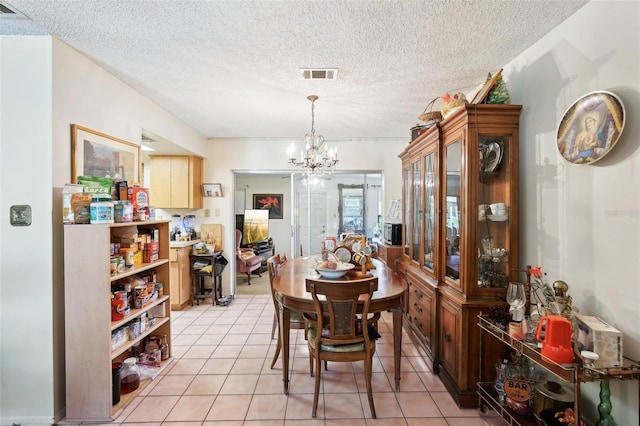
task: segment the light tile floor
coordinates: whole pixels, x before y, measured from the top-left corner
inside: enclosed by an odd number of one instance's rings
[[[270,295],[238,295],[228,307],[213,306],[205,302],[181,311],[172,312],[172,362],[115,420],[114,424],[193,426],[227,426],[258,425],[262,426],[369,425],[482,426],[503,424],[502,420],[494,415],[481,417],[477,409],[459,409],[437,376],[431,372],[429,363],[405,332],[403,336],[401,388],[397,393],[393,391],[393,366],[391,324],[391,314],[384,312],[378,328],[382,336],[377,342],[372,381],[378,419],[371,419],[364,384],[362,362],[346,363],[329,363],[329,369],[322,374],[323,381],[316,419],[311,417],[314,379],[310,375],[307,349],[302,330],[292,330],[290,395],[283,395],[281,360],[271,370],[269,367],[277,341],[270,339],[274,310]]]

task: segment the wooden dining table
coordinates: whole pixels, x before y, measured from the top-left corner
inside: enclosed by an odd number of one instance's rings
[[[319,256],[301,256],[287,262],[280,267],[277,275],[274,279],[274,288],[279,305],[280,329],[280,337],[282,345],[282,362],[284,393],[288,394],[289,387],[290,311],[315,313],[314,303],[310,292],[306,291],[306,278],[324,280],[313,267]],[[407,290],[407,285],[403,278],[382,262],[376,259],[372,259],[375,268],[367,272],[378,279],[378,289],[374,292],[369,309],[371,313],[387,311],[391,311],[393,316],[393,343],[395,390],[399,391],[403,308]],[[343,277],[329,280],[333,282],[347,282],[363,278],[362,274],[352,271]]]

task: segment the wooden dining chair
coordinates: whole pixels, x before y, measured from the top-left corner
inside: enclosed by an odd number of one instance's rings
[[[267,264],[272,298],[275,310],[272,331],[272,340],[277,329],[277,340],[276,349],[270,367],[272,370],[277,360],[281,350],[282,345],[280,335],[280,328],[279,315],[280,305],[277,299],[274,287],[274,280],[278,274],[282,259],[279,254],[269,257],[267,260]],[[305,329],[305,318],[301,312],[291,311],[290,314],[290,329]]]
[[[380,317],[380,313],[370,314],[369,307],[372,296],[378,285],[377,277],[347,283],[338,281],[334,282],[306,279],[306,290],[311,293],[314,303],[316,317],[315,321],[308,319],[307,331],[310,368],[311,375],[315,377],[314,398],[312,410],[312,417],[316,417],[321,377],[321,361],[325,361],[346,362],[364,360],[365,380],[371,415],[375,420],[376,416],[373,398],[371,381],[372,373],[372,359],[375,352],[375,341],[370,334],[370,325],[374,324]],[[362,310],[358,313],[358,305],[362,304]]]

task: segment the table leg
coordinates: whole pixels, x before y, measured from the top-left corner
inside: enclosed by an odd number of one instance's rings
[[[282,356],[282,364],[283,378],[284,394],[288,395],[289,391],[288,387],[289,383],[289,372],[290,326],[290,310],[280,304],[279,310],[280,322],[280,336]]]
[[[397,393],[400,389],[400,382],[401,376],[400,370],[401,354],[402,332],[402,322],[403,320],[402,309],[393,309],[393,330],[394,352],[394,361],[395,383],[395,389]]]

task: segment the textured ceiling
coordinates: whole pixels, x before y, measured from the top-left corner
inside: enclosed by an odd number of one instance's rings
[[[584,5],[587,1],[499,0],[460,1],[323,1],[315,0],[277,1],[19,0],[1,0],[5,4],[29,18],[0,20],[0,34],[51,34],[68,44],[209,138],[258,137],[299,138],[310,130],[310,93],[320,96],[315,106],[316,130],[328,139],[351,138],[409,138],[409,131],[432,98],[448,92],[473,90],[483,82],[488,74],[501,68]],[[300,68],[339,68],[337,81],[305,81],[300,76]]]

